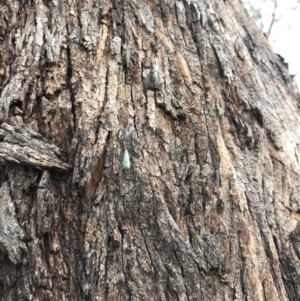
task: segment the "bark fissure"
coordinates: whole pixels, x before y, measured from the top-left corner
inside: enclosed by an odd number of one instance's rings
[[[76,114],[76,108],[75,110],[76,102],[75,93],[74,88],[72,84],[72,66],[71,51],[69,46],[67,46],[67,58],[68,64],[66,78],[67,84],[70,94],[70,100],[72,105],[73,123],[73,133],[76,132],[76,119],[77,121]],[[78,88],[79,90],[79,87]]]

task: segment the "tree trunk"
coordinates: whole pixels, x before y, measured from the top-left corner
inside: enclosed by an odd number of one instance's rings
[[[0,89],[0,300],[94,300],[219,301],[238,300],[257,301],[300,300],[300,106],[299,95],[284,63],[271,49],[266,39],[250,19],[238,0],[71,0],[33,1],[7,0],[0,2]],[[125,149],[129,152],[131,168],[123,168],[122,162]]]

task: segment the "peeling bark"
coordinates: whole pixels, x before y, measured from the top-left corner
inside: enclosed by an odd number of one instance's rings
[[[45,142],[42,135],[35,132],[23,125],[22,127],[13,127],[5,123],[0,126],[0,159],[4,164],[7,162],[12,162],[18,164],[26,165],[42,169],[52,168],[64,171],[70,169],[70,165],[58,159],[62,152],[55,145]]]
[[[264,36],[252,22],[238,0],[223,1],[211,0],[113,0],[56,0],[50,1],[34,0],[30,1],[1,1],[0,7],[0,300],[178,300],[182,301],[211,300],[299,300],[300,292],[300,131],[299,92],[285,66],[271,48]],[[122,162],[125,148],[130,153],[131,169],[123,169]]]

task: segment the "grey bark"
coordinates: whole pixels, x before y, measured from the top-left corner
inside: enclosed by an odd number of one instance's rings
[[[0,83],[1,87],[0,112],[0,300],[183,300],[191,301],[202,300],[300,300],[300,165],[300,134],[299,93],[285,66],[272,50],[263,35],[248,17],[239,1],[195,0],[111,1],[110,0],[0,1]],[[131,157],[131,168],[124,171],[121,161],[126,147]]]

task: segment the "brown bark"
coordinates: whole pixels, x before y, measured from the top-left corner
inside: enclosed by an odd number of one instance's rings
[[[238,0],[113,0],[94,0],[10,1],[0,1],[0,83],[1,87],[0,114],[0,300],[173,300],[203,301],[240,300],[300,300],[300,145],[299,94],[285,66],[273,52],[264,36],[251,21]],[[131,168],[124,171],[121,160],[126,147],[131,157]]]

